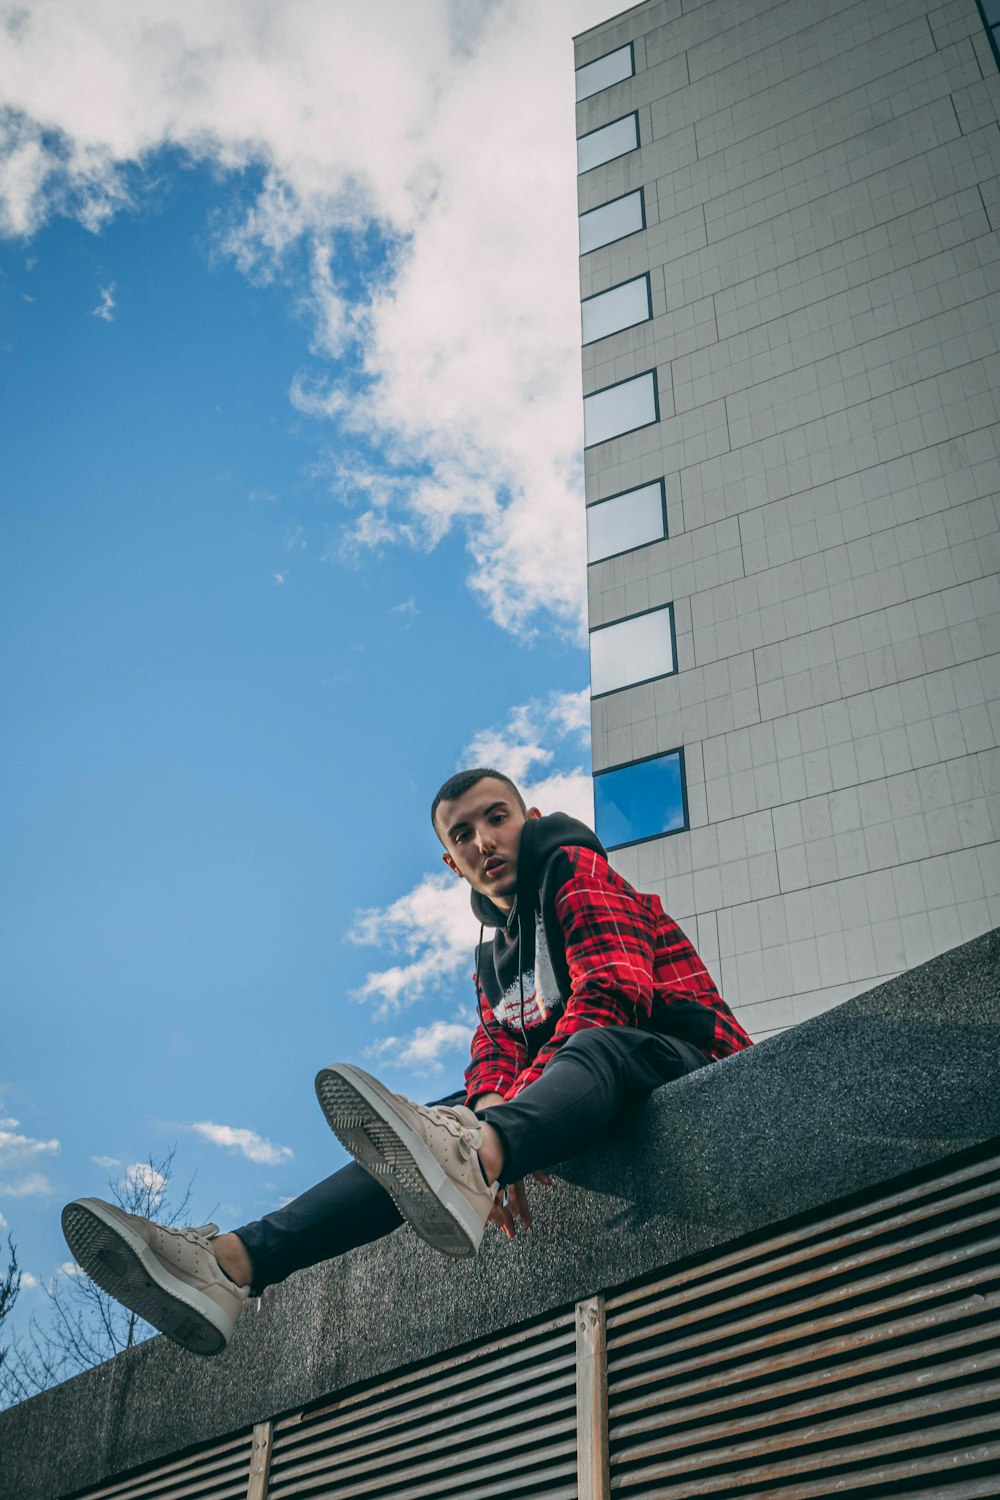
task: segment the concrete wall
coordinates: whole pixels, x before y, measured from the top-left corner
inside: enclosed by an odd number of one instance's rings
[[[424,1249],[408,1230],[303,1273],[265,1294],[259,1312],[244,1315],[231,1346],[218,1360],[200,1360],[159,1338],[0,1415],[0,1492],[5,1500],[51,1500],[154,1459],[226,1434],[580,1300],[1000,1136],[1000,1095],[994,1078],[1000,1041],[1000,937],[997,931],[760,1045],[661,1089],[615,1140],[569,1165],[552,1190],[535,1192],[536,1226],[512,1245],[492,1233],[475,1261],[457,1264]]]
[[[1000,521],[1000,128],[1000,79],[975,1],[869,0],[652,0],[577,39],[577,66],[633,41],[637,74],[578,105],[579,135],[638,109],[641,148],[580,176],[580,212],[643,186],[648,229],[580,258],[584,298],[648,271],[654,318],[583,349],[584,394],[655,366],[662,421],[587,450],[587,502],[665,477],[670,538],[590,568],[591,627],[673,601],[679,674],[594,701],[594,771],[684,746],[691,831],[618,851],[614,863],[643,889],[655,888],[696,940],[741,1020],[758,1037],[802,1019],[1000,923]]]

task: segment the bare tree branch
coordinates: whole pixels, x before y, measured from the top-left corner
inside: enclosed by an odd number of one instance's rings
[[[98,1287],[76,1267],[60,1270],[43,1290],[48,1300],[46,1315],[32,1317],[26,1336],[13,1339],[0,1357],[0,1404],[11,1404],[43,1390],[108,1359],[155,1334],[153,1328]],[[193,1188],[193,1177],[181,1192],[172,1192],[172,1175],[176,1145],[159,1158],[150,1153],[146,1161],[131,1166],[121,1180],[108,1179],[112,1197],[123,1210],[171,1227],[186,1216]],[[0,1318],[12,1306],[21,1280],[13,1245],[10,1241],[11,1264],[6,1277],[0,1281]]]

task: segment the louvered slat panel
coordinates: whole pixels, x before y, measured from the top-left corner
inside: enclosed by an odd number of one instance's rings
[[[250,1467],[252,1435],[249,1430],[178,1458],[171,1458],[143,1468],[92,1489],[77,1492],[73,1500],[245,1500]]]
[[[316,1409],[285,1418],[275,1423],[268,1500],[297,1496],[366,1500],[405,1495],[411,1500],[444,1500],[448,1497],[549,1497],[554,1500],[572,1500],[576,1493],[575,1331],[571,1312],[449,1357],[433,1361]]]
[[[956,1165],[882,1198],[830,1212],[606,1299],[612,1492],[635,1500],[772,1495],[788,1500],[825,1495],[926,1494],[949,1500],[995,1492],[983,1487],[1000,1454],[1000,1159],[996,1154]]]

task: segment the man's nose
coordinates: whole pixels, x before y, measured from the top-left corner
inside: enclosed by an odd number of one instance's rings
[[[477,846],[482,854],[486,854],[492,852],[495,847],[495,837],[492,829],[487,825],[478,831],[476,837]]]

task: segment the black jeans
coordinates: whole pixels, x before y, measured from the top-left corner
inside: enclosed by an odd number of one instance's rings
[[[637,1104],[659,1086],[707,1064],[707,1057],[682,1040],[619,1027],[603,1027],[574,1033],[545,1067],[539,1079],[511,1101],[478,1112],[502,1136],[505,1153],[503,1182],[516,1181],[531,1172],[571,1158],[596,1142],[626,1107]],[[389,1194],[356,1163],[351,1163],[282,1208],[235,1231],[247,1249],[254,1271],[254,1292],[283,1279],[291,1273],[384,1236],[403,1222]],[[460,1105],[466,1096],[460,1092],[435,1102]]]

